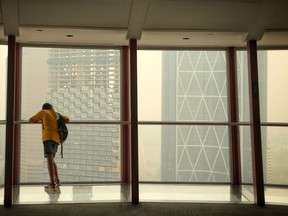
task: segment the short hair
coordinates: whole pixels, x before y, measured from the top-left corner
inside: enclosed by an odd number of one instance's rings
[[[52,105],[48,103],[44,103],[42,106],[42,109],[45,110],[52,109]]]

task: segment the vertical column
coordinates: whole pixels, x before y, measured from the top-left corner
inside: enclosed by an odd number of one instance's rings
[[[238,101],[237,80],[236,59],[236,52],[234,47],[230,47],[228,51],[229,80],[230,104],[230,120],[232,124],[234,123],[238,123],[239,119],[238,114]],[[235,125],[231,125],[231,139],[232,165],[233,185],[240,185],[241,183],[241,171],[240,154],[239,133],[239,126]]]
[[[257,53],[257,44],[255,40],[247,41],[248,53],[249,88],[250,111],[251,131],[251,136],[252,154],[253,176],[254,195],[254,199],[255,203],[259,206],[265,206],[264,188],[263,173],[262,149],[261,136],[260,114],[259,95],[259,83],[258,76]]]
[[[5,177],[4,200],[4,206],[9,208],[12,204],[12,200],[13,170],[13,156],[14,134],[14,126],[15,94],[15,78],[16,46],[16,37],[9,35],[8,38],[8,62],[7,85],[7,102],[6,107],[7,105],[6,118],[6,141],[5,164]]]
[[[130,125],[124,124],[121,128],[121,182],[122,192],[124,192],[128,200],[132,199],[131,198],[131,154],[130,149],[131,151],[130,132]],[[129,48],[126,46],[122,48],[122,53],[121,58],[122,56],[121,84],[121,121],[130,121],[130,91],[129,85],[130,87],[129,80]]]
[[[138,163],[138,114],[137,85],[137,40],[135,39],[130,39],[130,76],[131,98],[131,163],[132,185],[132,203],[134,204],[138,204],[139,202],[139,184]]]

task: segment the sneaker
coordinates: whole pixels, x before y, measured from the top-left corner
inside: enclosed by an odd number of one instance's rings
[[[61,193],[60,188],[58,187],[47,187],[46,189],[45,187],[45,192],[52,194],[59,193],[57,194]]]
[[[50,183],[49,185],[45,185],[44,188],[46,189],[55,188],[56,186],[56,184],[54,184]]]
[[[57,180],[55,184],[56,188],[57,187],[61,186],[61,184],[60,180]]]
[[[49,185],[44,186],[44,191],[48,193],[61,193],[60,187],[55,183],[55,184],[50,183]]]

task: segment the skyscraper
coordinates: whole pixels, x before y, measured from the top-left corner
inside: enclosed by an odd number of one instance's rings
[[[51,102],[59,112],[69,116],[72,121],[75,120],[87,121],[94,120],[120,120],[120,54],[119,50],[74,49],[49,49],[48,66],[49,64],[48,74],[49,78],[48,83],[47,101]],[[120,178],[120,125],[103,125],[79,124],[75,125],[71,124],[69,126],[69,138],[64,145],[64,159],[58,160],[59,168],[63,181],[118,181]]]
[[[163,85],[162,119],[168,121],[220,122],[224,122],[228,121],[227,100],[227,72],[226,51],[163,51]],[[162,179],[168,181],[191,182],[230,182],[230,157],[229,134],[228,126],[182,125],[163,127],[162,132]],[[249,121],[249,106],[247,70],[247,54],[243,52],[238,54],[238,77],[240,121]],[[241,128],[241,149],[243,158],[242,162],[243,176],[244,182],[252,183],[252,173],[250,132],[248,127]],[[260,61],[265,61],[265,53],[259,56]],[[259,81],[265,85],[265,79],[264,77]],[[265,71],[266,68],[260,68]],[[262,104],[266,103],[262,100]]]
[[[163,52],[163,87],[164,85],[163,96],[164,104],[171,104],[172,108],[168,105],[163,106],[163,118],[168,118],[175,121],[202,121],[206,122],[221,121],[227,121],[227,98],[226,75],[226,57],[224,51],[172,51],[170,52]],[[165,151],[174,152],[174,159],[168,161],[175,164],[172,167],[169,163],[170,170],[165,167],[162,174],[164,179],[187,182],[226,182],[230,180],[229,150],[228,143],[228,127],[224,126],[199,126],[195,125],[187,126],[175,126],[173,138],[166,139],[167,132],[163,129],[162,146],[168,147]],[[168,164],[163,161],[162,164]],[[167,156],[167,152],[163,154]]]

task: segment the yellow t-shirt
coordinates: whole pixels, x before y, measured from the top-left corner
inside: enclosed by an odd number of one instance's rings
[[[52,140],[58,143],[59,144],[60,143],[60,139],[58,131],[58,127],[56,118],[57,114],[56,113],[53,109],[48,109],[50,110],[42,110],[40,111],[32,117],[31,117],[33,121],[37,122],[38,121],[42,121],[42,140],[43,142],[47,140]],[[67,122],[68,117],[64,116],[64,121]]]

